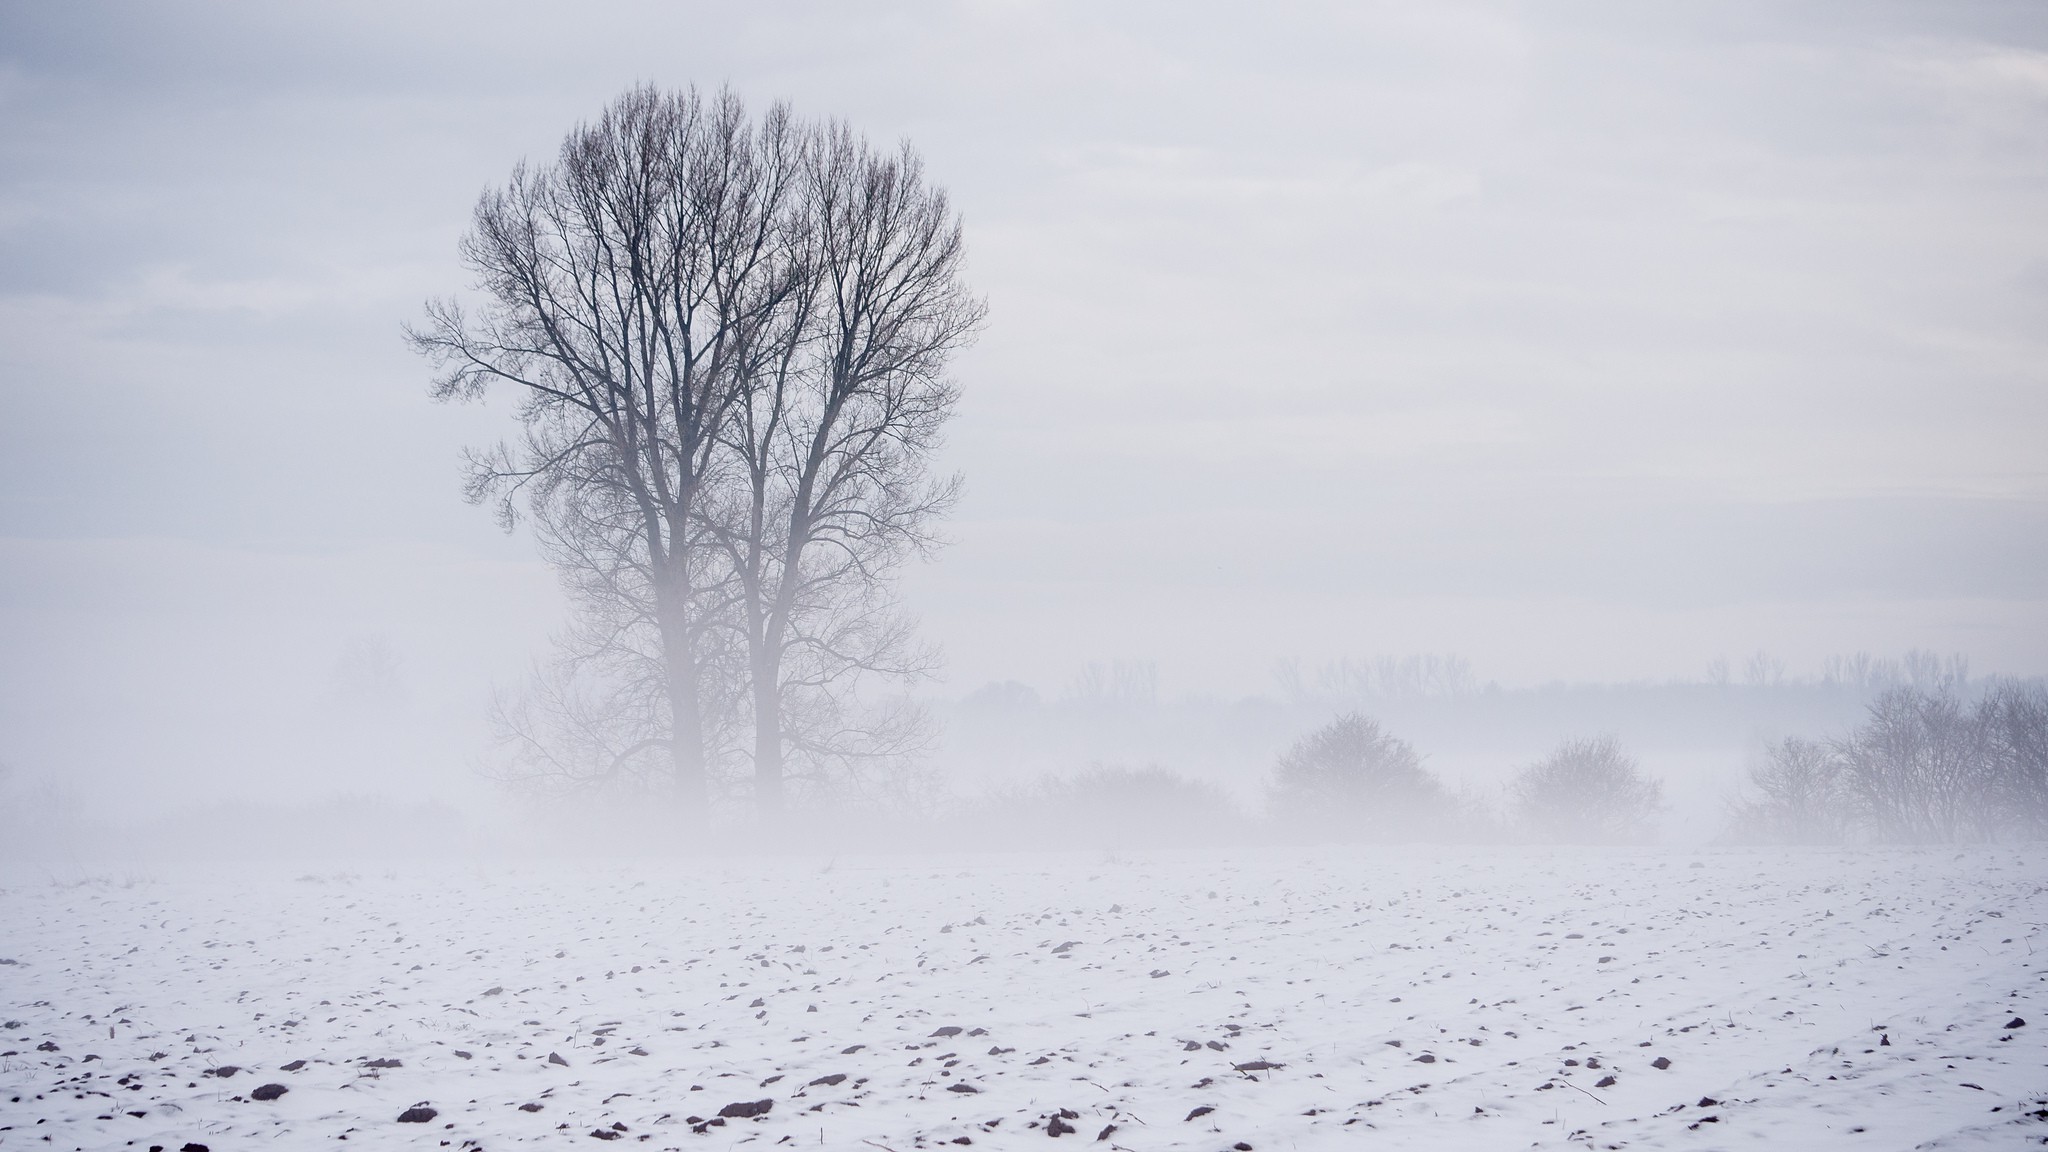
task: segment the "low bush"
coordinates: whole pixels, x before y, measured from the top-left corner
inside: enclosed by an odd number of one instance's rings
[[[1613,736],[1565,740],[1544,759],[1525,768],[1509,786],[1515,824],[1533,838],[1570,843],[1632,843],[1652,838],[1652,820],[1661,807],[1662,784],[1643,775],[1638,765]]]
[[[1375,720],[1353,711],[1297,741],[1279,760],[1268,793],[1268,809],[1283,835],[1291,839],[1415,840],[1440,836],[1451,829],[1458,808],[1408,743],[1384,731]]]

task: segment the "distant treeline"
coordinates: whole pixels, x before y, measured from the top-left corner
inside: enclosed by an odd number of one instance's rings
[[[995,682],[933,708],[945,731],[939,766],[962,788],[987,779],[1012,781],[1045,773],[1071,774],[1092,763],[1156,763],[1238,789],[1270,770],[1277,756],[1303,733],[1345,711],[1363,712],[1427,751],[1436,767],[1519,763],[1572,734],[1609,733],[1652,758],[1681,750],[1739,757],[1786,735],[1841,732],[1861,721],[1867,704],[1889,689],[1904,687],[1969,694],[1982,688],[1961,658],[1916,651],[1896,659],[1860,655],[1830,658],[1817,676],[1787,676],[1782,662],[1760,652],[1732,671],[1719,660],[1699,679],[1608,684],[1551,683],[1519,688],[1480,682],[1467,661],[1455,656],[1373,657],[1330,663],[1311,670],[1285,662],[1276,671],[1274,692],[1232,698],[1164,693],[1156,667],[1140,660],[1091,665],[1053,694],[1013,681]]]
[[[1969,682],[1969,662],[1965,656],[1916,649],[1896,658],[1876,656],[1866,652],[1825,657],[1816,676],[1792,675],[1788,662],[1761,649],[1736,663],[1724,656],[1709,661],[1702,678],[1626,684],[1621,688],[1677,687],[1690,686],[1768,688],[1807,686],[1872,693],[1905,686],[1932,688]],[[1445,698],[1502,691],[1498,684],[1480,682],[1469,660],[1457,655],[1409,654],[1348,658],[1325,662],[1308,671],[1299,660],[1281,660],[1273,668],[1273,678],[1282,698],[1292,701],[1340,701],[1372,698],[1387,699]]]
[[[1044,839],[1089,843],[1237,839],[1273,841],[1642,842],[1655,838],[1656,817],[1666,814],[1744,841],[1921,843],[2048,836],[2048,683],[1970,676],[1965,659],[1915,651],[1895,660],[1858,655],[1828,660],[1819,676],[1794,679],[1767,655],[1752,656],[1740,673],[1682,682],[1480,688],[1466,663],[1453,657],[1405,657],[1332,664],[1308,678],[1282,669],[1283,698],[1163,700],[1149,664],[1096,665],[1052,699],[1016,683],[991,684],[947,709],[954,788],[972,797],[975,769],[999,769],[965,813],[985,829],[1020,820]],[[1664,778],[1675,770],[1684,804],[1666,807]],[[1431,770],[1445,764],[1477,768],[1463,784]],[[1652,749],[1659,772],[1645,773],[1636,749]],[[1745,757],[1757,765],[1746,781],[1738,766]]]

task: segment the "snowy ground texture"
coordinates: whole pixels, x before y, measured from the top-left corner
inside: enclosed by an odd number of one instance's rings
[[[2039,848],[1965,851],[1319,851],[625,864],[417,866],[346,873],[247,865],[230,871],[12,869],[0,892],[0,1148],[594,1147],[592,1139],[680,1149],[1042,1147],[1047,1137],[1121,1149],[2016,1148],[2048,1138],[2048,854]]]

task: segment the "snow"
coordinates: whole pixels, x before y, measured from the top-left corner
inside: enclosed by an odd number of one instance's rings
[[[1103,1148],[2008,1148],[2048,1137],[2047,865],[2037,847],[1956,851],[1322,850],[464,865],[329,870],[157,868],[138,875],[10,871],[0,895],[0,1148],[482,1147],[591,1145],[593,1137],[674,1149],[1040,1147],[1054,1119],[1062,1138]]]

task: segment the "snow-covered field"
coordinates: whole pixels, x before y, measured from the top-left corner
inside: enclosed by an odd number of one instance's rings
[[[1037,1147],[1049,1136],[1126,1149],[1461,1148],[2013,1148],[2048,1138],[2048,859],[2036,848],[1956,851],[1323,850],[869,859],[284,869],[9,870],[0,897],[0,1148],[487,1147],[621,1140],[667,1149]]]

